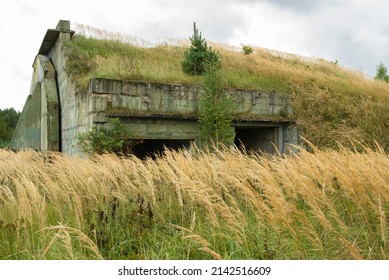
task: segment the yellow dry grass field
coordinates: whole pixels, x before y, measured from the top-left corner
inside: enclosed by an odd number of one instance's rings
[[[249,154],[233,149],[213,153],[180,151],[176,152],[168,151],[156,160],[104,155],[87,158],[71,157],[53,153],[38,153],[33,151],[13,152],[0,149],[0,259],[289,259],[387,259],[389,255],[388,239],[389,201],[389,155],[379,147],[358,152],[344,148],[333,150],[321,150],[311,147],[311,152],[302,149],[296,154],[271,156]]]

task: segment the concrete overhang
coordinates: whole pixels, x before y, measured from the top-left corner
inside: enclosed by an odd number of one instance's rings
[[[60,33],[70,33],[72,36],[75,32],[71,30],[70,29],[70,21],[62,20],[60,20],[56,28],[57,29],[48,29],[45,35],[40,48],[38,52],[38,55],[48,55],[53,46],[57,40],[59,36]]]

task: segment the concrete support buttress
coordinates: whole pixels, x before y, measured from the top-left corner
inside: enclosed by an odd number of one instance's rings
[[[42,55],[37,55],[33,65],[33,73],[29,95],[11,141],[11,149],[20,149],[29,148],[44,151],[59,151],[59,129],[58,98],[55,71],[50,59],[46,56]]]

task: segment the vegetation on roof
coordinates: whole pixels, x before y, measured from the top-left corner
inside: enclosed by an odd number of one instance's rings
[[[339,143],[350,146],[350,138],[371,146],[378,142],[384,149],[389,149],[389,139],[386,134],[389,129],[389,85],[381,81],[373,80],[360,73],[343,68],[337,63],[333,63],[320,59],[308,59],[293,55],[253,47],[253,53],[248,55],[229,47],[213,43],[209,45],[220,54],[222,65],[223,86],[227,88],[254,89],[281,92],[290,95],[290,101],[293,107],[293,117],[300,128],[303,136],[319,147],[335,147]],[[151,47],[141,47],[116,40],[93,39],[76,34],[67,46],[68,70],[75,79],[79,86],[86,86],[91,78],[108,78],[124,80],[143,80],[160,83],[201,84],[202,76],[191,76],[184,73],[181,66],[187,46],[163,44]]]

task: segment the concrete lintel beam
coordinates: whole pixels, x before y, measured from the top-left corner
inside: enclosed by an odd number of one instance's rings
[[[45,35],[38,53],[40,55],[48,55],[58,38],[60,33],[67,33],[74,34],[75,32],[71,30],[70,29],[70,21],[68,21],[60,20],[58,24],[56,29],[48,29]]]

